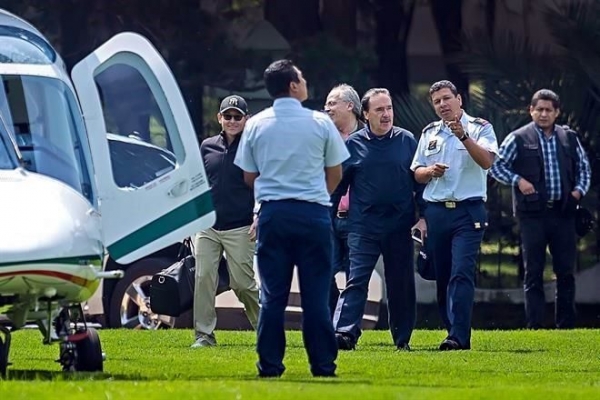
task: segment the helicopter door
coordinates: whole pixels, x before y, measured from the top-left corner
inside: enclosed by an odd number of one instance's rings
[[[121,263],[129,263],[212,226],[216,219],[197,139],[187,108],[177,84],[167,64],[147,39],[135,33],[121,33],[112,38],[76,65],[72,71],[72,78],[78,95],[86,126],[94,172],[96,201],[101,214],[104,244],[112,258]]]

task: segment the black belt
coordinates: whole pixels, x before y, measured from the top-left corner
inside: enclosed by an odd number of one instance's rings
[[[483,201],[483,197],[475,197],[459,201],[444,201],[432,202],[428,202],[428,204],[438,205],[443,206],[448,209],[454,209],[458,207],[471,204],[475,202],[479,202]]]

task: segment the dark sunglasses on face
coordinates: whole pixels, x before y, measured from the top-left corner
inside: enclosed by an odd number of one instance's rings
[[[229,121],[233,118],[234,120],[239,122],[240,121],[242,120],[244,116],[243,115],[239,115],[223,114],[222,116],[224,120]]]

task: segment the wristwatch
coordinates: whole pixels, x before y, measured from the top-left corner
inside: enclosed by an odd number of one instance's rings
[[[459,141],[463,142],[469,138],[469,136],[467,132],[464,132],[463,136],[460,139],[459,137]]]

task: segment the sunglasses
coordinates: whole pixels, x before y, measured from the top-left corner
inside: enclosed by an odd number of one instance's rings
[[[241,121],[244,117],[243,115],[239,115],[223,114],[222,117],[224,120],[229,121],[233,118],[236,121]]]

